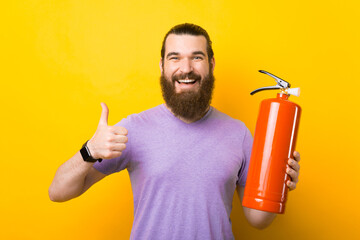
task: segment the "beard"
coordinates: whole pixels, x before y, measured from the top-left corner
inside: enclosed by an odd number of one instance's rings
[[[191,72],[187,74],[179,75],[174,75],[172,79],[168,79],[162,74],[160,78],[160,82],[162,90],[162,94],[167,106],[171,109],[172,113],[176,116],[192,121],[200,119],[206,112],[211,102],[215,79],[211,70],[209,74],[202,79],[200,75]],[[194,79],[200,82],[200,89],[193,91],[192,90],[176,93],[175,86],[175,82],[180,79]],[[197,85],[197,82],[193,83]]]

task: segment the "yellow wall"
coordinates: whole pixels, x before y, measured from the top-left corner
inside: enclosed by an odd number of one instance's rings
[[[235,197],[232,217],[235,236],[240,239],[337,239],[355,239],[359,234],[359,172],[360,168],[359,151],[359,74],[360,39],[358,14],[360,5],[357,0],[297,1],[208,1],[76,1],[54,0],[50,1],[9,1],[0,5],[0,38],[1,56],[0,60],[1,102],[0,239],[129,239],[133,216],[131,188],[126,171],[110,176],[94,186],[83,196],[62,204],[49,201],[47,190],[58,166],[73,155],[95,131],[101,111],[100,102],[105,101],[110,109],[109,123],[114,124],[127,115],[141,111],[162,103],[158,78],[160,74],[158,66],[162,37],[173,25],[185,22],[197,23],[207,29],[213,41],[216,60],[215,75],[217,79],[213,105],[228,114],[245,122],[253,134],[259,104],[262,99],[274,96],[275,92],[264,92],[250,97],[249,92],[259,87],[273,85],[274,80],[256,71],[263,68],[291,82],[294,87],[301,87],[302,95],[291,99],[301,105],[303,110],[297,146],[302,158],[299,188],[289,194],[286,214],[278,217],[271,227],[263,231],[254,230],[245,221],[239,206],[239,200]]]

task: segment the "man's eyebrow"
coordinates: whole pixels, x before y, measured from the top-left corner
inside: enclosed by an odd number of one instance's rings
[[[169,52],[166,57],[166,58],[170,58],[168,57],[175,55],[179,55],[179,53],[177,52]]]
[[[192,52],[192,55],[201,55],[205,57],[206,57],[205,53],[202,51],[196,51]],[[169,52],[166,57],[167,58],[171,57],[169,56],[175,56],[173,55],[177,56],[181,54],[178,52]]]
[[[201,51],[197,51],[193,52],[193,55],[201,55],[205,57],[206,57],[205,53]]]

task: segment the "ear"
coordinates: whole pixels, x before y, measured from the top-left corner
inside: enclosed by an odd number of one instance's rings
[[[212,67],[211,71],[213,72],[215,67],[215,58],[213,57],[210,61],[212,65]]]
[[[159,64],[160,70],[162,75],[163,73],[163,60],[161,57]]]

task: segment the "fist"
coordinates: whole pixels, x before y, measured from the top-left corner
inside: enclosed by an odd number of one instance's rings
[[[128,140],[127,135],[128,131],[124,127],[116,126],[109,126],[108,121],[109,109],[105,103],[101,103],[102,111],[99,123],[97,129],[95,133],[88,143],[88,147],[93,158],[98,159],[98,158],[107,159],[118,157],[122,154],[122,151],[126,148],[126,144]]]

